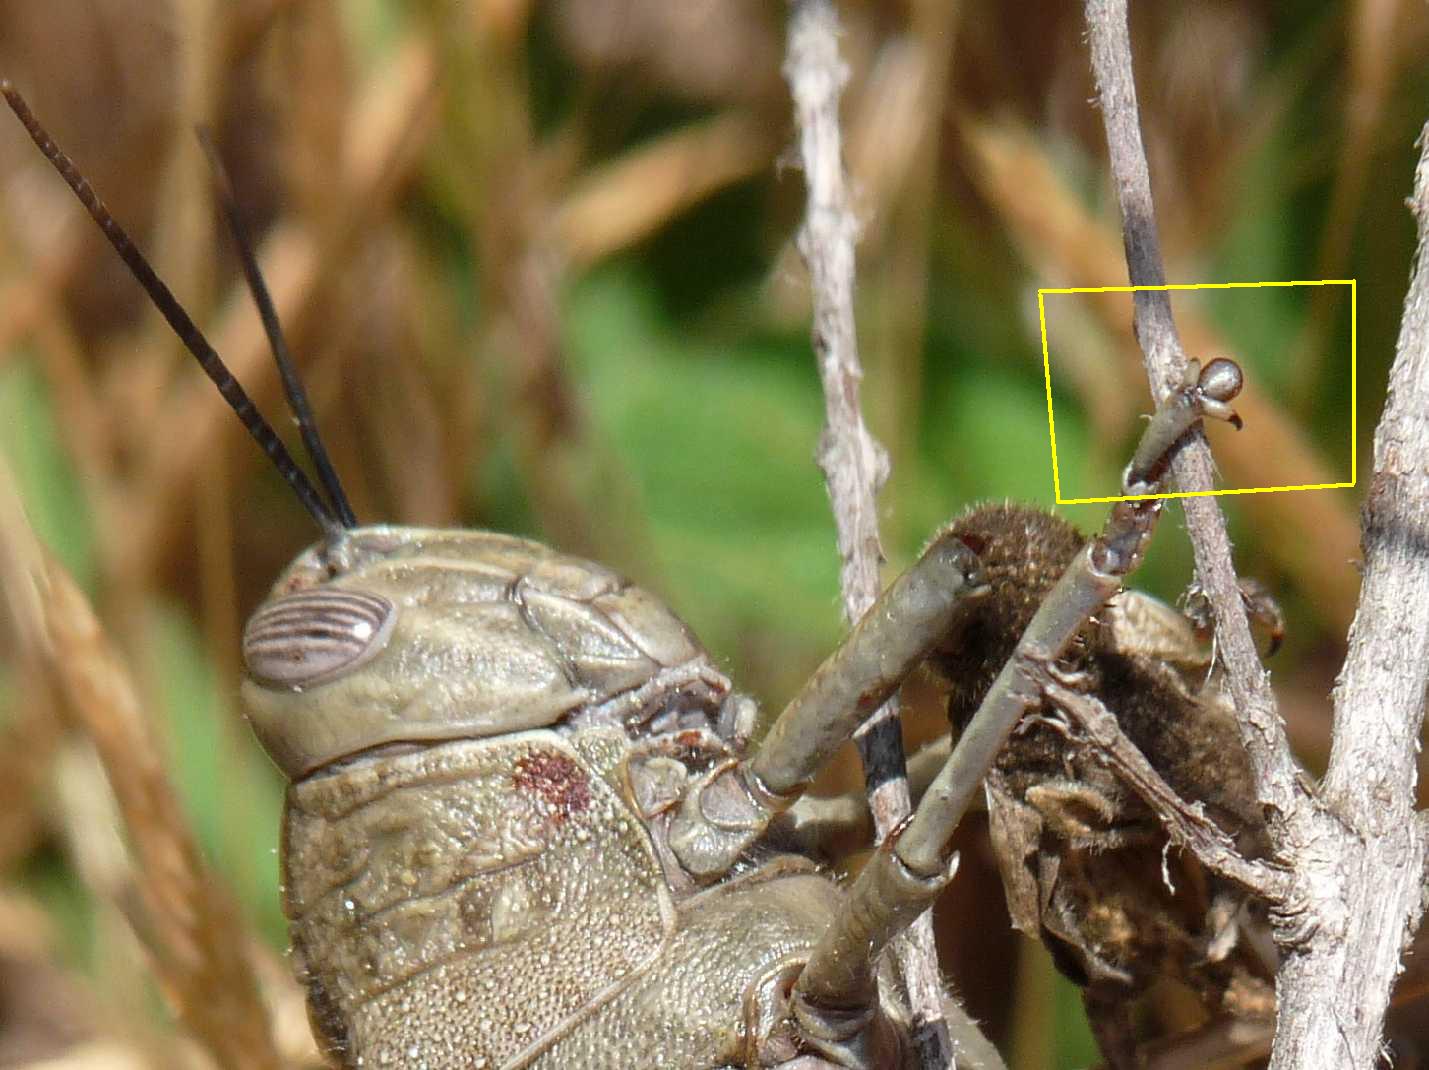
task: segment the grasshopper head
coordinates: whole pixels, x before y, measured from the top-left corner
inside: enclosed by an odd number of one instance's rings
[[[268,753],[291,779],[378,746],[487,736],[563,724],[662,725],[688,717],[707,725],[730,687],[689,631],[658,599],[601,566],[557,553],[535,542],[487,532],[367,525],[305,551],[286,571],[244,629],[244,711]]]
[[[640,733],[706,725],[733,709],[746,722],[748,702],[721,707],[730,686],[681,622],[655,598],[599,566],[558,554],[532,542],[488,533],[359,525],[321,441],[229,183],[211,143],[200,133],[213,164],[217,191],[275,358],[291,411],[317,478],[309,478],[168,287],[9,83],[0,78],[0,94],[74,193],[324,534],[324,540],[292,564],[245,628],[243,701],[249,720],[270,755],[291,779],[376,747],[485,736],[549,726],[619,725]]]

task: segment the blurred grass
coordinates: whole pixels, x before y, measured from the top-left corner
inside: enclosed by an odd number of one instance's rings
[[[93,525],[75,471],[66,456],[46,384],[32,358],[20,357],[0,368],[0,444],[23,490],[32,524],[40,536],[82,585],[88,588],[97,580]]]
[[[741,684],[775,710],[841,634],[831,520],[813,456],[822,410],[808,342],[806,285],[792,249],[803,185],[780,155],[792,132],[778,78],[779,18],[750,0],[712,9],[627,0],[543,4],[243,1],[182,24],[130,0],[58,0],[0,12],[0,62],[146,247],[199,269],[171,280],[199,317],[246,345],[257,336],[228,253],[158,198],[168,168],[195,158],[187,123],[210,118],[271,265],[297,275],[288,322],[336,456],[365,519],[495,526],[606,560],[668,597]],[[233,637],[283,562],[316,533],[217,405],[193,407],[206,390],[12,124],[0,124],[0,436],[34,527],[91,594],[139,673],[189,825],[240,907],[234,923],[281,948],[275,850],[281,786],[236,719]],[[1074,7],[970,5],[960,18],[952,59],[929,11],[846,4],[846,51],[854,71],[845,108],[866,226],[860,266],[868,411],[895,464],[883,507],[890,566],[906,564],[940,523],[974,501],[1009,497],[1051,505],[1050,457],[1034,298],[1037,286],[1117,284],[1074,274],[1092,253],[1084,225],[1113,219]],[[1363,471],[1398,321],[1413,231],[1403,205],[1429,81],[1423,11],[1390,3],[1395,32],[1374,34],[1357,21],[1368,6],[1299,2],[1137,7],[1135,31],[1164,244],[1172,281],[1360,278],[1360,462]],[[1252,306],[1206,298],[1196,309],[1251,371],[1286,422],[1322,444],[1343,418],[1348,307],[1270,290]],[[1291,613],[1290,645],[1273,666],[1295,743],[1314,768],[1327,746],[1326,693],[1342,649],[1346,615],[1290,551],[1314,561],[1317,530],[1292,530],[1228,501],[1242,571],[1266,578]],[[29,802],[37,834],[25,850],[6,858],[6,891],[51,909],[61,932],[49,958],[114,1034],[182,1062],[167,1023],[117,1021],[122,985],[147,985],[142,968],[92,962],[102,928],[66,844],[64,803],[45,779]],[[942,920],[947,967],[996,1036],[1042,1027],[1059,1039],[1026,1069],[1086,1065],[1076,993],[1063,983],[1043,985],[1048,1005],[1010,1008],[1012,937],[990,959],[958,935],[997,916],[995,880],[976,905]],[[1127,330],[1085,311],[1089,352],[1107,362],[1091,390],[1057,381],[1058,448],[1083,462],[1063,486],[1114,481],[1146,386],[1119,371]],[[1021,170],[991,181],[972,125],[1040,151],[1066,204],[1055,215]],[[632,209],[628,229],[559,238],[563,210],[594,190],[631,209],[668,204],[651,230]],[[1137,583],[1173,599],[1189,580],[1189,552],[1173,509]],[[682,163],[646,189],[615,167],[665,150]],[[728,129],[700,142],[701,123],[730,117],[763,134],[732,161]],[[4,722],[59,713],[10,684]],[[1320,492],[1327,517],[1353,518],[1358,492]],[[196,450],[194,483],[165,486],[179,460]],[[1065,511],[1087,530],[1100,522],[1099,506]],[[1343,575],[1352,565],[1330,554],[1319,570]],[[254,389],[273,413],[271,375]]]

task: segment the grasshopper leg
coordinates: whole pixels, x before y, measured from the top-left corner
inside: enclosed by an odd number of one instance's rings
[[[1040,698],[1039,669],[1053,665],[1091,618],[1120,588],[1125,577],[1139,565],[1163,502],[1145,498],[1116,502],[1101,531],[1076,557],[1038,610],[949,757],[908,821],[883,843],[852,886],[844,906],[813,951],[794,989],[794,1015],[812,1036],[835,1028],[857,1009],[877,1007],[876,966],[884,945],[930,906],[957,868],[948,844],[975,791],[1019,717]],[[1214,361],[1157,409],[1123,478],[1124,495],[1157,494],[1175,446],[1198,420],[1208,416],[1239,422],[1228,403],[1240,389],[1240,370],[1228,361]]]
[[[898,688],[910,670],[925,657],[931,644],[952,626],[959,612],[982,593],[974,550],[946,532],[930,544],[918,562],[888,588],[782,712],[761,745],[750,757],[714,768],[688,792],[669,829],[669,843],[682,866],[699,882],[714,881],[730,870],[746,849],[760,838],[772,819],[795,802],[836,749]]]
[[[1140,563],[1163,502],[1143,496],[1157,493],[1178,443],[1204,417],[1240,422],[1229,403],[1241,389],[1241,371],[1232,361],[1215,360],[1203,369],[1194,364],[1184,384],[1156,409],[1123,476],[1123,501],[1116,502],[1101,532],[1079,552],[1035,615],[948,759],[909,819],[889,837],[866,865],[800,973],[791,997],[790,1013],[807,1045],[847,1065],[865,1065],[858,1050],[870,1038],[869,1024],[879,1009],[877,963],[886,944],[929,908],[957,870],[949,842],[976,789],[1019,717],[1040,698],[1041,669],[1052,665]],[[762,744],[749,756],[719,764],[693,784],[672,817],[667,840],[679,864],[698,882],[717,881],[763,835],[773,818],[790,807],[838,746],[899,687],[905,677],[988,589],[981,581],[975,547],[950,528],[934,539],[917,563],[890,586],[782,712]]]

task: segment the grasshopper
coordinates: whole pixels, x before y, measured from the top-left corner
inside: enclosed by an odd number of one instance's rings
[[[290,782],[283,828],[284,906],[316,1036],[341,1067],[510,1068],[690,1067],[883,1068],[920,1066],[901,977],[881,952],[938,897],[957,871],[948,841],[989,763],[1003,753],[987,784],[1015,921],[1061,949],[1060,964],[1100,999],[1155,975],[1133,946],[1109,950],[1091,923],[1108,888],[1075,866],[1133,845],[1161,850],[1153,821],[1081,746],[1055,754],[1051,680],[1119,697],[1159,686],[1171,711],[1198,719],[1200,697],[1168,668],[1169,649],[1126,638],[1147,605],[1122,592],[1161,509],[1158,500],[1122,501],[1090,542],[1045,514],[1014,508],[973,510],[938,533],[789,703],[758,746],[751,742],[758,714],[676,615],[652,595],[603,567],[506,534],[359,524],[321,444],[255,260],[234,222],[235,237],[317,479],[311,482],[161,279],[7,82],[7,101],[314,519],[322,537],[286,569],[244,628],[242,704],[257,737]],[[950,711],[962,737],[913,813],[846,888],[813,863],[798,835],[800,796],[837,746],[920,665],[929,661],[949,676]],[[1123,479],[1128,495],[1155,491],[1182,436],[1204,417],[1233,420],[1240,369],[1223,359],[1192,370],[1181,390],[1157,410]],[[1153,906],[1145,920],[1171,946],[1226,945],[1210,897],[1179,917]],[[999,1067],[999,1059],[951,998],[945,1001],[963,1066]]]

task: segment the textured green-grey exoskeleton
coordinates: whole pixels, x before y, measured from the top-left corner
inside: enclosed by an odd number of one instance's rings
[[[1035,586],[999,585],[1008,523],[1037,527],[1029,512],[976,511],[945,529],[886,591],[781,713],[758,746],[749,743],[757,715],[676,616],[654,597],[606,569],[525,540],[483,532],[358,525],[322,448],[231,198],[223,201],[319,483],[312,484],[172,295],[10,85],[0,83],[8,102],[318,523],[324,538],[288,568],[244,630],[243,707],[262,744],[290,780],[283,832],[284,903],[314,1026],[329,1055],[344,1067],[720,1070],[726,1068],[913,1070],[931,1023],[911,1020],[902,980],[883,950],[935,900],[957,868],[948,843],[973,794],[1024,712],[1042,710],[1053,676],[1108,640],[1107,623],[1129,619],[1125,604],[1093,622],[1140,560],[1161,503],[1123,500],[1091,542],[1057,528],[1064,545]],[[947,669],[953,637],[970,646],[976,671],[950,683],[961,739],[909,817],[845,887],[805,857],[797,800],[832,752],[930,655]],[[1240,370],[1226,360],[1191,368],[1182,387],[1159,406],[1123,479],[1126,495],[1154,492],[1177,442],[1202,417],[1233,419]],[[1090,930],[1030,892],[1073,903],[1070,882],[1022,867],[1071,860],[1082,843],[1026,842],[1004,867],[1020,924],[1051,928],[1082,962],[1133,975],[1092,948]],[[944,1004],[961,1067],[999,1067],[1000,1059],[950,998]],[[992,784],[1015,787],[1025,811],[1056,794],[1043,773],[1004,761]],[[1015,632],[975,639],[981,620],[1015,619]],[[1063,811],[1044,807],[1023,826],[1049,821]]]
[[[518,539],[485,533],[376,527],[358,529],[303,556],[286,572],[246,630],[244,708],[269,752],[292,779],[284,831],[285,906],[291,919],[296,965],[309,988],[315,1020],[330,1050],[375,1066],[718,1066],[745,1060],[744,1039],[734,1027],[761,1003],[776,1005],[786,972],[817,938],[829,915],[837,889],[789,858],[764,866],[713,892],[678,896],[665,872],[658,827],[690,773],[738,753],[741,703],[681,622],[651,596],[602,568]]]
[[[324,1043],[345,1065],[608,1067],[818,1066],[785,1022],[791,984],[840,905],[842,891],[800,856],[776,854],[704,888],[683,869],[668,841],[672,818],[698,776],[744,759],[753,712],[676,616],[647,593],[601,567],[524,540],[482,532],[367,527],[346,532],[306,553],[286,571],[245,629],[243,707],[267,750],[292,780],[284,827],[285,907],[291,921],[295,961]],[[906,1023],[896,986],[887,978],[859,1046],[863,1066],[899,1066]]]

